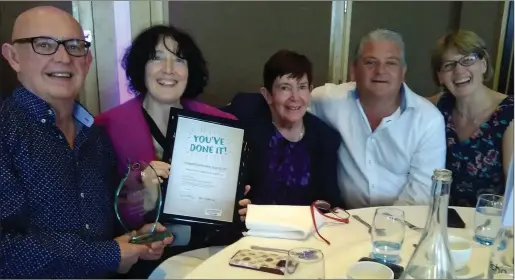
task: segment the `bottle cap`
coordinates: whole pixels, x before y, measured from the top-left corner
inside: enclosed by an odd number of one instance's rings
[[[446,183],[450,183],[452,180],[452,171],[445,169],[444,169],[438,168],[440,169],[435,169],[433,174],[432,179],[435,180],[442,181]]]

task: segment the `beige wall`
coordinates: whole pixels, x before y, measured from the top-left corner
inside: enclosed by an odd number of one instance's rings
[[[70,13],[72,13],[72,6],[71,1],[0,1],[0,45],[11,40],[11,34],[14,22],[17,16],[25,10],[38,6],[48,5],[57,7]],[[0,95],[10,92],[17,84],[16,76],[6,61],[1,56],[0,61]]]

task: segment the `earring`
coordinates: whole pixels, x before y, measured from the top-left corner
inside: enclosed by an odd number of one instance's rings
[[[443,84],[440,84],[439,88],[439,92],[444,92],[445,90],[445,88]]]

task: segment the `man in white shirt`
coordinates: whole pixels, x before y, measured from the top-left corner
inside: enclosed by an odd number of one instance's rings
[[[357,81],[339,85],[327,84],[313,90],[310,111],[341,133],[343,140],[339,153],[339,182],[343,199],[348,209],[388,205],[421,205],[428,204],[431,196],[431,177],[435,168],[445,168],[446,149],[444,120],[437,108],[424,98],[412,92],[404,82],[407,67],[404,52],[404,44],[401,36],[393,31],[379,29],[371,32],[361,39],[350,74]]]

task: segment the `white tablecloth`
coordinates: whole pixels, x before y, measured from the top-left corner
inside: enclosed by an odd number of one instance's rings
[[[200,261],[193,266],[189,266],[191,272],[184,278],[191,279],[236,279],[281,279],[283,276],[229,266],[228,261],[239,249],[250,249],[250,245],[287,249],[298,247],[308,247],[321,249],[324,253],[325,263],[325,278],[339,279],[346,278],[346,273],[349,267],[363,257],[369,256],[371,249],[371,240],[367,228],[353,218],[349,224],[327,225],[320,229],[320,233],[331,242],[331,246],[312,236],[302,241],[254,237],[248,236],[229,246],[204,261]],[[489,258],[490,248],[473,242],[473,252],[467,271],[461,273],[461,278],[480,278],[486,274]],[[458,212],[466,224],[467,229],[448,229],[449,234],[463,237],[472,241],[474,221],[474,208],[457,208]],[[421,234],[406,227],[405,238],[400,254],[401,260],[400,264],[405,267],[414,250],[413,244],[417,244]],[[428,206],[408,206],[399,208],[405,211],[406,220],[419,227],[424,227],[428,210]],[[353,215],[358,215],[370,224],[372,223],[375,208],[365,208],[348,211]],[[168,279],[170,275],[175,275],[172,270],[182,270],[179,262],[173,267],[168,265],[166,260],[157,270],[162,270]],[[177,257],[171,257],[170,261]]]
[[[160,264],[160,266],[155,269],[149,277],[149,279],[183,279],[187,275],[193,271],[196,267],[202,263],[207,259],[222,250],[225,246],[217,246],[215,247],[203,248],[183,253],[172,257]]]

